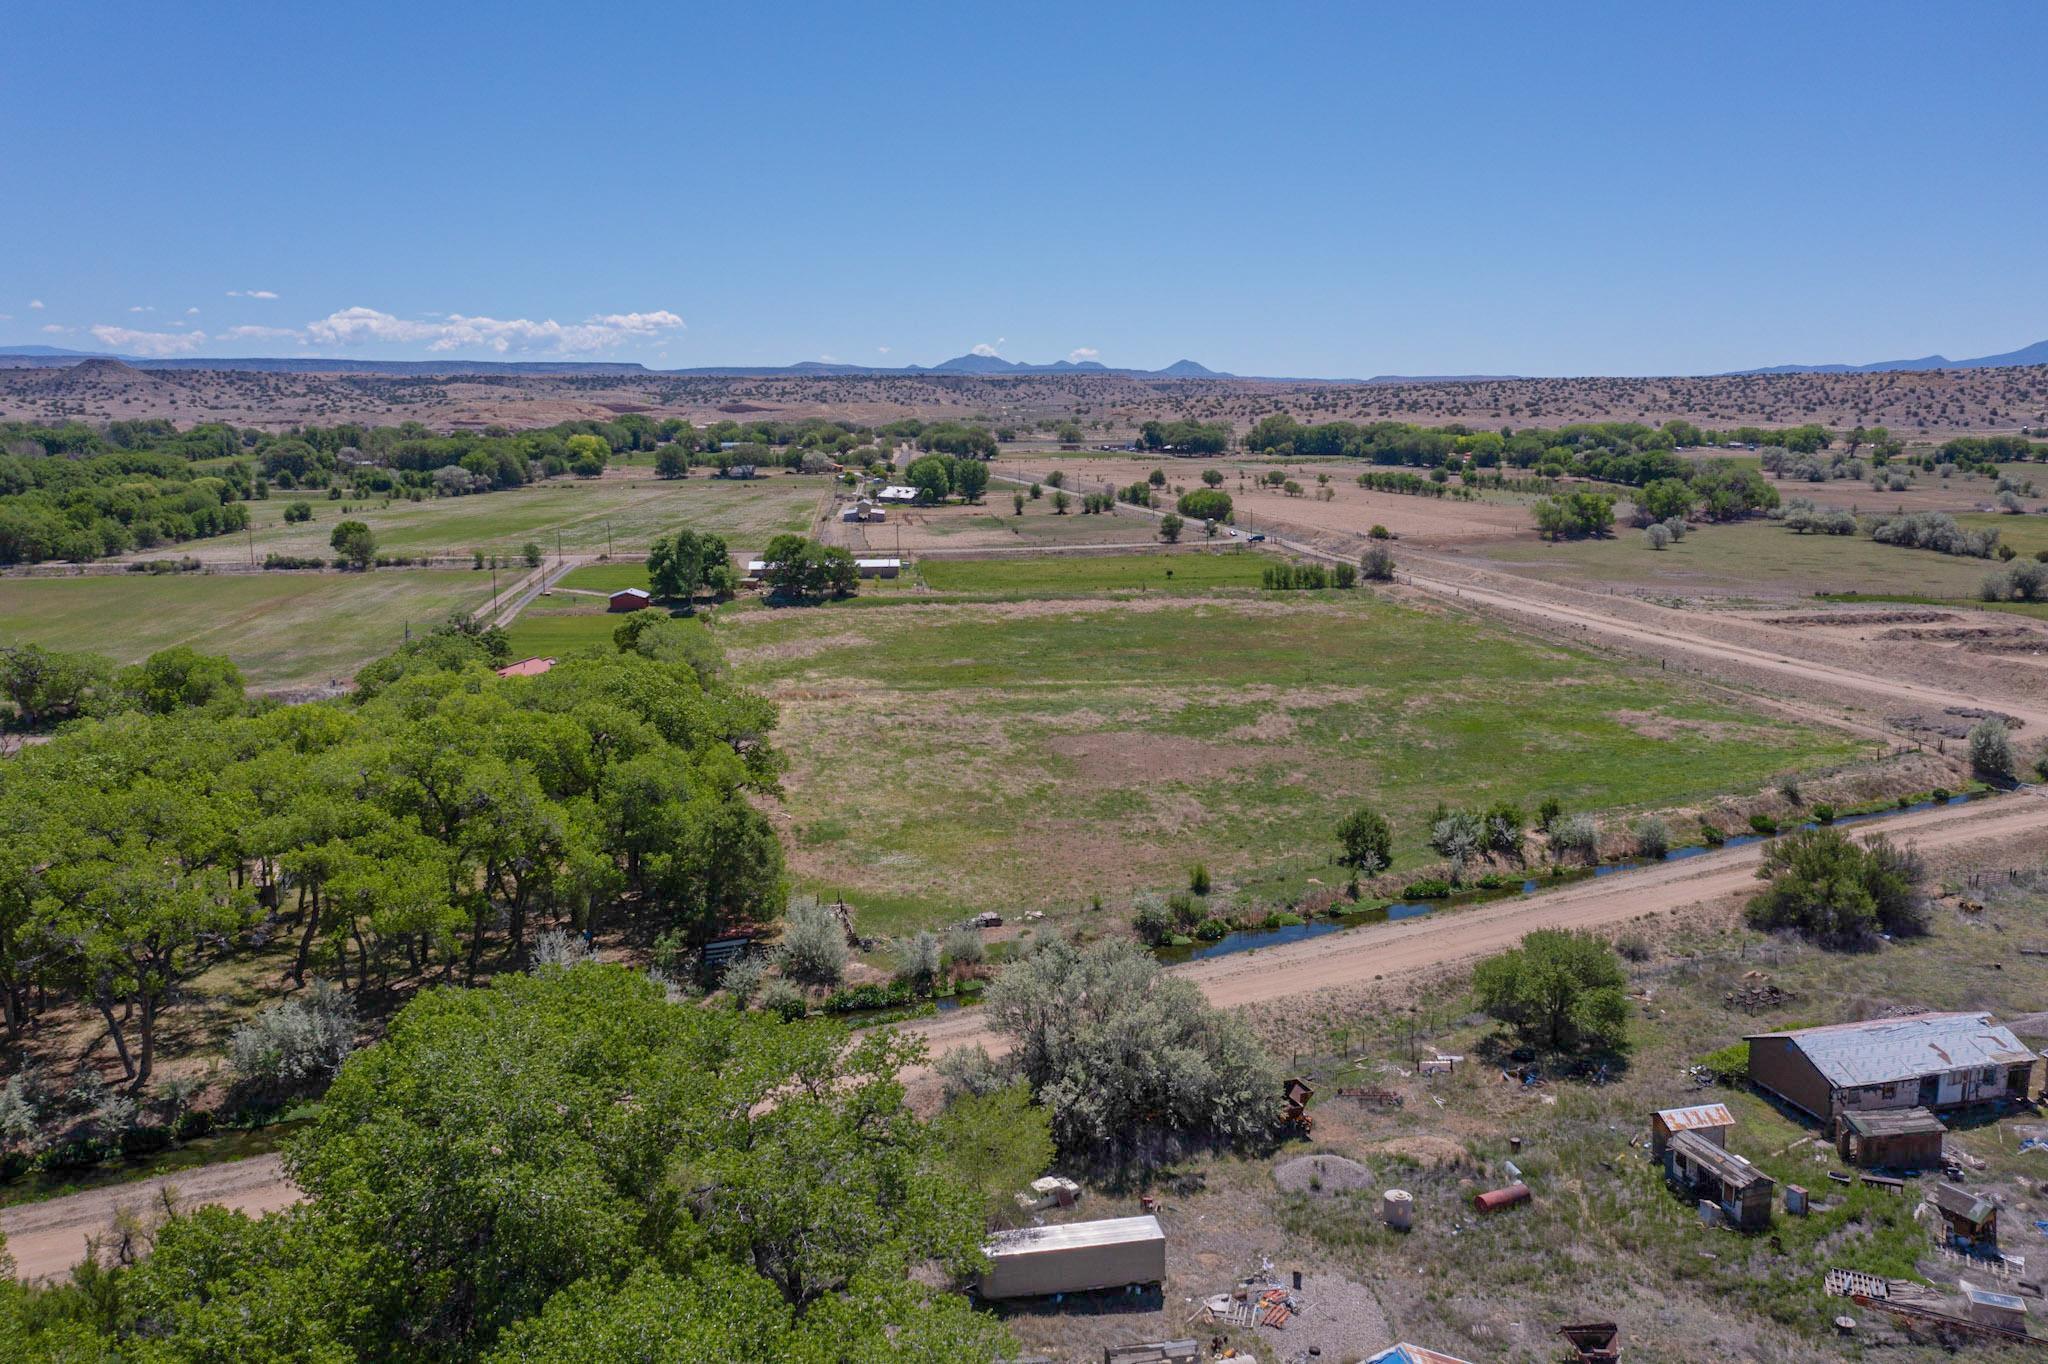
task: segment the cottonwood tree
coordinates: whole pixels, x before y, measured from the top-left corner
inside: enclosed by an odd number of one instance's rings
[[[729,549],[723,537],[686,528],[655,540],[650,547],[646,560],[651,589],[657,597],[689,602],[702,590],[708,589],[715,594],[729,593],[737,587],[737,578],[731,566]]]

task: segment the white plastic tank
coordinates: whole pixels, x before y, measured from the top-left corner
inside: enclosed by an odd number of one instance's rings
[[[1412,1228],[1413,1214],[1413,1197],[1408,1191],[1397,1189],[1387,1189],[1383,1197],[1383,1219],[1389,1228],[1399,1231],[1406,1231]]]

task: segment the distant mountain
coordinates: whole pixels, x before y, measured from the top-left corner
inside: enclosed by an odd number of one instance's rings
[[[1963,360],[1950,360],[1938,354],[1912,359],[1882,361],[1860,365],[1840,364],[1789,364],[1733,372],[1739,375],[1761,375],[1809,373],[1838,374],[1995,368],[2048,364],[2048,341],[2041,341],[2011,352]]]
[[[783,366],[716,366],[654,371],[638,363],[551,361],[383,360],[302,356],[226,358],[198,357],[156,358],[78,351],[41,345],[0,346],[0,368],[61,367],[92,359],[118,360],[139,368],[158,370],[227,370],[255,372],[420,375],[558,375],[707,377],[989,375],[1022,375],[1087,373],[1146,378],[1232,378],[1186,358],[1161,371],[1113,368],[1092,360],[1032,364],[969,352],[933,366],[872,367],[811,360]]]

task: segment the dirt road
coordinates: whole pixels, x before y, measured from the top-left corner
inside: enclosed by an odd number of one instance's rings
[[[1870,698],[1893,707],[1972,707],[1988,704],[1966,690],[1936,687],[1886,675],[1860,671],[1713,638],[1690,627],[1685,611],[1638,602],[1629,602],[1628,615],[1600,607],[1560,601],[1535,589],[1537,585],[1502,574],[1485,573],[1462,582],[1426,567],[1401,571],[1399,579],[1423,591],[1513,616],[1534,617],[1545,623],[1637,651],[1671,650],[1742,669],[1783,677],[1841,693]],[[1996,705],[2036,734],[2048,729],[2048,707],[2000,698]]]
[[[1672,912],[1752,887],[1764,845],[1756,844],[1601,877],[1558,890],[1500,901],[1458,912],[1360,928],[1310,941],[1177,966],[1174,972],[1198,983],[1214,1003],[1234,1008],[1412,973],[1499,951],[1535,928],[1599,929],[1646,914]],[[175,1186],[181,1206],[215,1203],[254,1214],[289,1205],[300,1196],[271,1155],[4,1210],[0,1223],[22,1279],[59,1277],[86,1254],[86,1238],[106,1231],[118,1207],[146,1208],[161,1185]],[[2048,833],[2048,794],[2030,787],[2018,794],[1893,817],[1858,827],[1859,834],[1881,833],[1932,851]],[[960,1011],[915,1027],[935,1056],[976,1044],[1002,1050],[978,1011]]]
[[[1765,844],[1754,844],[1606,876],[1554,891],[1489,903],[1477,908],[1378,925],[1274,948],[1189,963],[1173,971],[1200,984],[1213,1003],[1232,1008],[1399,976],[1500,951],[1537,928],[1599,929],[1646,914],[1671,912],[1753,887]],[[2048,798],[2032,790],[1967,805],[1916,812],[1858,827],[1857,834],[1879,833],[1930,851],[2048,833]],[[978,1012],[962,1011],[919,1027],[935,1057],[960,1047],[989,1043],[991,1037]]]
[[[87,1239],[107,1234],[119,1208],[145,1212],[158,1205],[163,1189],[170,1188],[180,1208],[214,1204],[256,1215],[298,1202],[300,1192],[283,1175],[279,1156],[269,1154],[0,1210],[0,1231],[15,1262],[17,1277],[32,1282],[59,1278],[87,1256]]]

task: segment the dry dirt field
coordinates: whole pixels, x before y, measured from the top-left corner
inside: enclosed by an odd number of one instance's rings
[[[1018,421],[1072,417],[1121,440],[1148,417],[1228,420],[1243,430],[1268,413],[1287,412],[1304,421],[1373,420],[1555,426],[1577,421],[1686,419],[1706,426],[1882,423],[1908,439],[2048,426],[2048,367],[1873,374],[1331,382],[1219,378],[1164,381],[1119,375],[917,375],[722,377],[629,373],[583,374],[290,374],[224,370],[146,369],[100,360],[69,368],[0,368],[0,419],[45,420],[153,417],[282,428],[296,422],[418,420],[437,430],[550,423],[636,412],[706,421],[745,414],[789,419],[820,415],[873,423],[908,415]]]
[[[1083,515],[1076,496],[1065,514],[1056,513],[1052,489],[1036,500],[1027,499],[1022,515],[1015,513],[1012,495],[1017,489],[993,481],[985,501],[977,505],[951,504],[928,507],[888,507],[885,523],[841,523],[830,513],[823,532],[828,542],[844,546],[858,554],[918,555],[955,553],[1018,552],[1077,547],[1098,548],[1151,546],[1158,544],[1158,522],[1126,507],[1113,514]]]
[[[1356,485],[1360,473],[1387,470],[1358,460],[1277,462],[1225,457],[1188,459],[1166,457],[1065,455],[1054,458],[1006,457],[995,464],[997,475],[1038,480],[1055,471],[1063,471],[1072,491],[1105,491],[1144,480],[1154,468],[1163,470],[1168,480],[1160,501],[1168,507],[1180,493],[1203,488],[1202,472],[1216,468],[1226,476],[1221,488],[1232,497],[1239,530],[1249,533],[1280,525],[1312,533],[1326,531],[1361,537],[1375,524],[1386,526],[1395,536],[1423,545],[1449,545],[1534,536],[1528,496],[1494,491],[1474,501],[1369,491]],[[1279,468],[1305,489],[1299,498],[1257,484],[1259,476]],[[1318,489],[1327,486],[1332,495],[1329,501],[1317,500]],[[1328,485],[1317,484],[1317,475],[1328,475]]]

